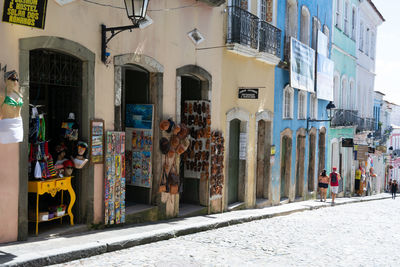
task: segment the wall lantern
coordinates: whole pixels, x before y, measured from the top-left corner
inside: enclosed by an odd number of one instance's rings
[[[333,117],[332,112],[336,107],[333,102],[334,101],[331,101],[327,104],[326,109],[327,115],[329,119],[327,120],[320,120],[307,118],[307,126],[306,128],[308,132],[309,121],[310,122],[324,122],[329,121],[330,123]]]
[[[138,28],[141,21],[145,19],[149,0],[124,0],[125,4],[125,8],[127,13],[128,18],[132,21],[132,25],[115,27],[108,28],[103,24],[101,25],[102,37],[101,44],[102,42],[101,53],[101,59],[105,64],[107,58],[106,51],[107,45],[110,40],[119,33],[123,31],[128,30],[132,31],[132,29]],[[107,32],[111,32],[111,35],[108,39],[106,35]]]

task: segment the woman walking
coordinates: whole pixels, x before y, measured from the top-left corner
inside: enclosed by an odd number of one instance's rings
[[[391,187],[392,199],[395,199],[397,190],[398,188],[397,180],[393,180],[392,183]]]
[[[326,173],[326,172],[325,168],[320,174],[318,180],[318,186],[320,190],[320,196],[321,200],[319,201],[323,202],[322,201],[326,202],[327,192],[328,185],[329,183],[329,178]]]

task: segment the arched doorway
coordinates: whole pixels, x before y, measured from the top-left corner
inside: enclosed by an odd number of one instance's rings
[[[163,103],[162,93],[163,85],[163,76],[164,68],[158,61],[153,58],[146,55],[138,54],[125,54],[114,56],[114,130],[126,132],[125,144],[126,178],[126,191],[125,195],[126,203],[126,222],[137,222],[139,217],[144,218],[153,211],[162,214],[166,211],[153,205],[159,204],[158,193],[162,167],[162,159],[159,146],[159,142],[161,134],[157,124],[162,119]],[[131,121],[133,117],[135,121],[144,122],[145,126],[135,126],[136,122]]]
[[[45,73],[52,73],[51,69],[55,70],[60,69],[60,64],[66,66],[75,61],[79,65],[78,72],[68,73],[64,78],[59,75],[64,71],[50,75],[50,82],[59,86],[70,86],[75,84],[67,84],[67,80],[68,75],[74,75],[76,82],[80,80],[80,85],[74,94],[78,94],[74,101],[78,99],[76,106],[70,108],[78,110],[76,117],[80,119],[79,132],[79,138],[87,141],[90,137],[90,119],[94,117],[94,98],[90,97],[94,95],[94,70],[95,54],[80,44],[64,38],[49,36],[42,36],[38,37],[19,39],[20,85],[25,88],[26,92],[30,92],[31,52],[34,53],[40,50],[54,55],[59,58],[53,61],[53,65],[49,64],[41,64],[48,69]],[[76,201],[74,206],[77,210],[74,219],[74,223],[83,223],[88,224],[93,222],[94,218],[94,166],[88,164],[76,174],[85,179],[76,179],[75,184],[78,187],[76,192]],[[29,141],[28,130],[24,131],[24,141],[20,145],[20,171],[18,219],[18,239],[23,240],[27,238],[28,234],[28,176],[28,166],[27,155],[29,155]],[[22,109],[22,116],[24,125],[29,125],[30,113],[29,105],[24,105]],[[34,103],[36,100],[27,93],[25,98]],[[64,100],[69,102],[71,95]],[[55,114],[47,114],[47,116],[52,116]],[[49,96],[45,97],[50,101]]]
[[[45,164],[43,160],[38,160],[43,157],[43,148],[48,159],[51,155],[53,167],[63,166],[64,162],[75,156],[78,141],[90,141],[83,138],[80,126],[82,122],[82,68],[83,64],[81,60],[72,55],[47,49],[36,49],[29,52],[29,100],[30,112],[29,145],[32,157],[29,159],[31,166],[28,171],[30,180],[35,182],[34,170],[32,166],[36,161],[42,163],[42,177],[46,174],[48,178],[62,177],[62,173],[56,176],[55,169],[53,175],[49,172],[45,174],[46,170],[50,170],[51,165]],[[35,194],[28,194],[28,209],[30,213],[39,207],[39,211],[51,210],[53,206],[70,203],[71,195],[60,191],[54,194],[44,194],[37,200]],[[71,185],[79,201],[83,193],[83,175],[81,169],[73,169]],[[76,201],[73,206],[72,211],[74,223],[82,223],[82,202]],[[42,234],[48,229],[52,229],[59,224],[61,220],[54,220],[39,225],[39,230]],[[77,132],[76,136],[66,137],[67,133],[62,130],[65,123],[69,123]],[[35,228],[35,224],[30,224],[29,229],[33,233]],[[41,127],[34,127],[33,123],[38,123]],[[33,114],[38,112],[40,120]],[[33,215],[29,220],[35,220]],[[63,221],[69,223],[68,219]]]
[[[280,200],[282,201],[289,200],[290,196],[291,179],[292,149],[292,133],[290,129],[286,129],[285,131],[281,133],[281,142],[280,149],[281,147],[280,164],[280,170],[281,168],[280,175]]]
[[[270,196],[271,192],[271,165],[270,161],[271,155],[272,131],[272,124],[273,114],[267,111],[263,111],[256,114],[257,130],[257,153],[256,176],[256,203],[257,207],[261,207],[265,205],[271,198]]]
[[[313,128],[310,130],[309,139],[309,154],[308,173],[308,191],[312,193],[315,189],[316,178],[315,171],[315,165],[316,155],[315,157],[316,151],[316,130],[317,129]]]
[[[304,168],[305,162],[305,147],[306,141],[305,130],[300,128],[297,132],[296,145],[296,172],[295,193],[295,197],[298,198],[303,198],[304,194],[304,178],[305,172]]]
[[[225,208],[230,209],[234,209],[237,207],[242,206],[247,198],[246,186],[248,177],[248,165],[247,163],[248,155],[247,151],[248,145],[249,120],[250,116],[248,112],[240,108],[233,108],[227,112],[227,134],[226,138],[227,148],[226,155],[228,155],[225,160],[227,164],[226,165],[227,174],[224,191],[225,195]]]
[[[325,160],[326,134],[326,130],[323,126],[323,128],[321,128],[319,132],[318,145],[318,176],[322,171],[324,168],[325,170]],[[329,170],[327,170],[328,172],[329,174]]]
[[[121,67],[122,80],[121,103],[121,130],[126,133],[126,154],[126,181],[125,204],[128,215],[132,209],[143,204],[149,205],[151,202],[151,182],[146,184],[146,180],[151,181],[153,175],[151,170],[147,169],[152,163],[151,157],[153,150],[145,145],[141,145],[145,142],[151,144],[155,142],[147,140],[153,140],[154,132],[154,104],[150,97],[150,73],[145,69],[137,65],[127,64]],[[130,118],[134,116],[144,116],[138,112],[145,109],[152,113],[149,124],[150,125],[136,126]],[[151,155],[147,157],[144,155]]]
[[[239,201],[239,176],[240,176],[239,172],[240,166],[239,167],[240,162],[239,157],[240,135],[240,120],[235,119],[230,122],[229,129],[229,166],[228,175],[229,179],[228,186],[228,205]]]
[[[210,149],[209,145],[211,140],[209,136],[192,136],[196,132],[211,132],[211,124],[212,126],[211,115],[212,108],[211,101],[211,91],[212,77],[207,71],[200,67],[195,65],[186,65],[176,70],[177,88],[177,112],[176,116],[178,122],[182,122],[188,126],[192,133],[190,136],[191,142],[198,145],[189,148],[186,155],[194,154],[194,157],[185,161],[185,155],[183,154],[180,161],[180,198],[180,212],[179,216],[184,216],[191,213],[195,214],[198,208],[190,205],[205,206],[209,206],[209,179],[202,178],[200,175],[206,173],[210,162],[210,156],[206,156]]]

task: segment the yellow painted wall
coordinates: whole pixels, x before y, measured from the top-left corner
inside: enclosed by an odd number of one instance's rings
[[[138,29],[121,33],[112,39],[109,44],[109,52],[114,56],[129,53],[137,53],[152,57],[164,67],[163,92],[163,113],[166,117],[175,116],[176,108],[176,69],[188,64],[197,65],[208,71],[212,76],[212,98],[220,101],[222,48],[198,50],[186,34],[196,27],[206,39],[197,48],[221,46],[225,43],[223,33],[223,7],[211,7],[206,4],[192,0],[151,0],[148,14],[154,23],[144,29]],[[95,117],[105,119],[106,130],[114,130],[114,68],[112,63],[107,67],[100,60],[101,37],[100,26],[103,22],[108,27],[123,26],[132,23],[127,19],[125,10],[101,6],[78,0],[64,6],[60,6],[53,0],[48,0],[46,21],[44,30],[0,22],[0,64],[7,64],[8,68],[19,70],[19,58],[18,39],[39,36],[57,36],[76,42],[84,46],[96,54],[95,69]],[[18,184],[19,176],[18,171],[19,159],[18,144],[4,146],[0,145],[0,214],[10,222],[4,223],[0,229],[0,242],[16,240],[18,216]],[[103,169],[102,165],[95,165],[95,221],[102,221]],[[219,116],[222,111],[221,106],[217,104],[212,107],[213,128],[221,128],[221,123]],[[111,1],[105,0],[100,2],[116,6],[123,7],[123,1]],[[0,78],[0,94],[4,91]],[[0,8],[4,6],[4,0],[0,0]],[[187,6],[186,8],[175,9],[173,8]]]
[[[222,79],[222,90],[223,101],[221,101],[221,118],[220,122],[225,136],[227,136],[226,113],[234,107],[239,107],[249,112],[250,116],[248,138],[247,160],[248,168],[248,176],[247,199],[245,199],[247,206],[253,206],[255,203],[255,194],[254,190],[255,186],[256,148],[256,113],[265,110],[273,112],[274,108],[274,66],[265,63],[252,58],[243,56],[227,50],[223,52]],[[259,99],[238,99],[238,87],[259,88]],[[225,175],[228,175],[228,166],[225,166]],[[226,141],[225,145],[227,148],[228,144]]]

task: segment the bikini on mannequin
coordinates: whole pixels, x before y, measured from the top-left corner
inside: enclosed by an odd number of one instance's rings
[[[4,91],[0,93],[0,143],[5,144],[22,142],[23,138],[23,130],[21,114],[21,109],[23,104],[22,95],[20,91],[19,82],[17,72],[14,70],[5,73],[4,76],[5,86]]]

